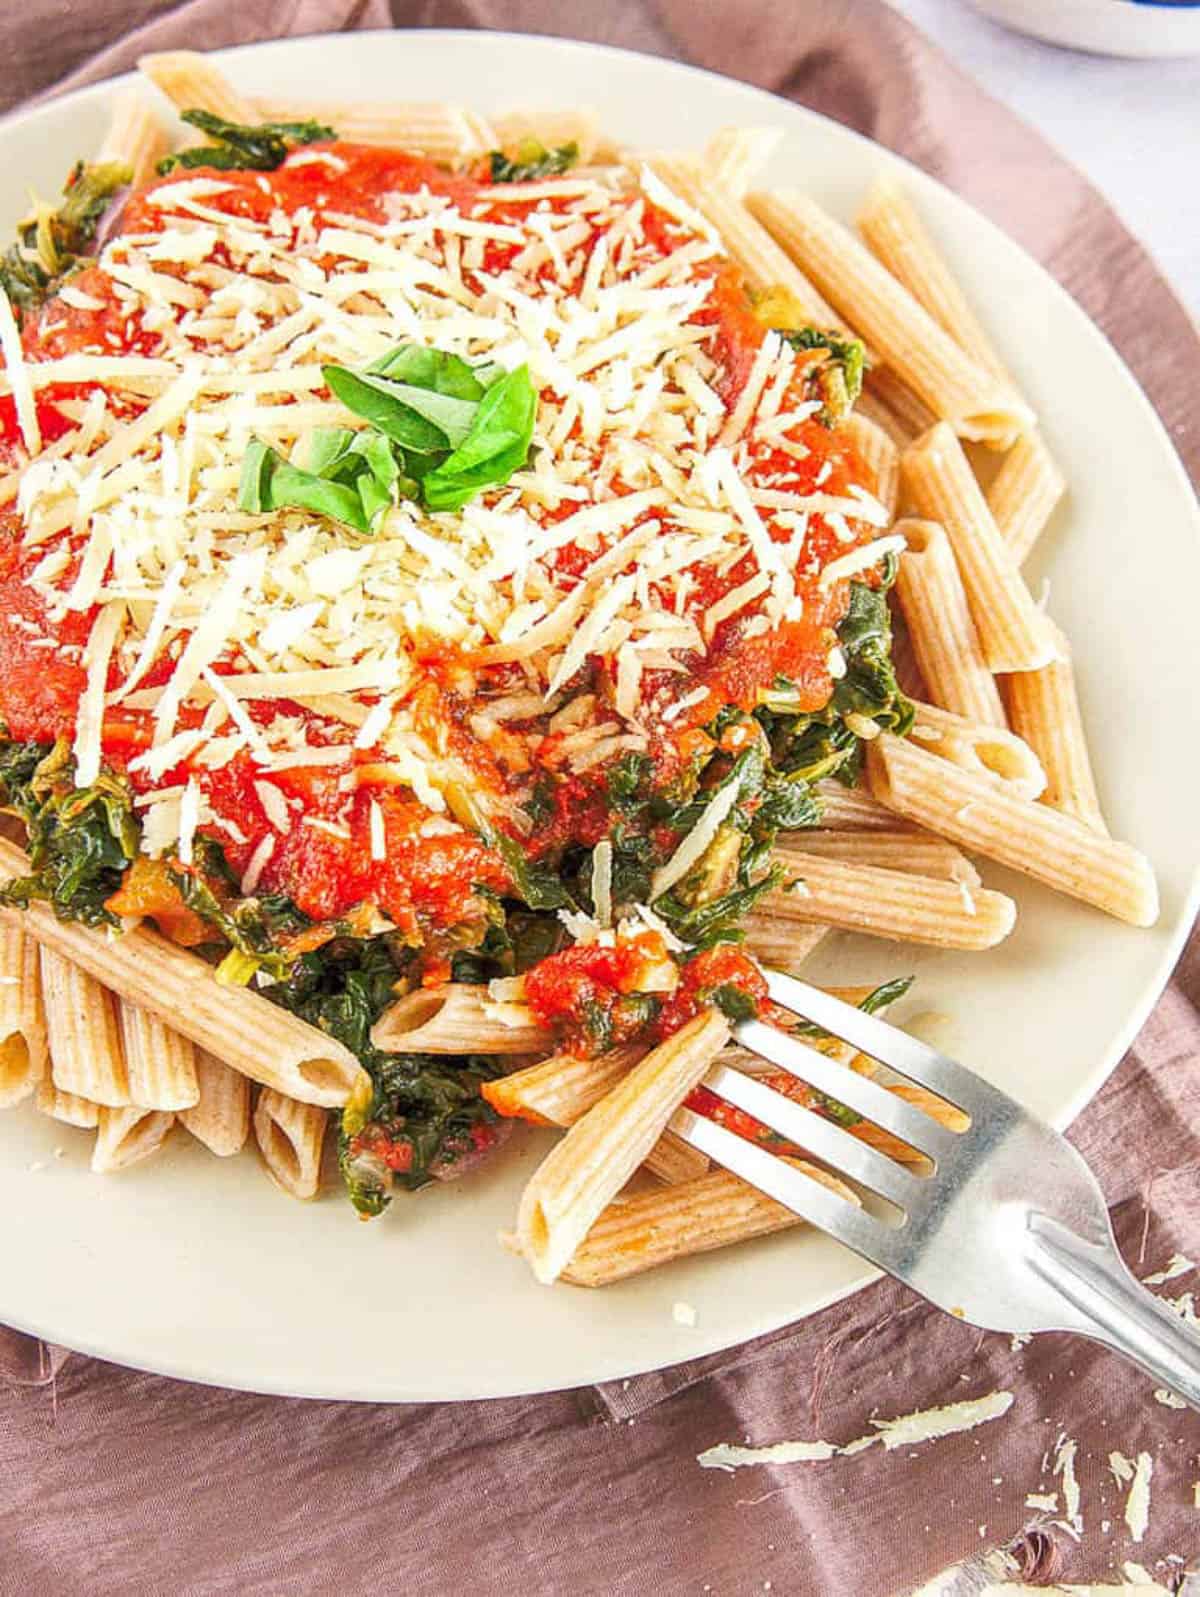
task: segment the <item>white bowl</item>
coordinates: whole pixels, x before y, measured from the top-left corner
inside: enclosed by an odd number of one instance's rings
[[[1099,54],[1140,58],[1181,57],[1200,53],[1200,0],[969,0],[979,11],[1014,29],[1051,43]]]

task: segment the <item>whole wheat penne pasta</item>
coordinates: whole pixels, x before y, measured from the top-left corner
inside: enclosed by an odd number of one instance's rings
[[[502,144],[495,128],[483,118],[457,105],[439,102],[428,103],[315,101],[289,99],[255,98],[251,120],[313,120],[332,128],[337,137],[345,141],[399,148],[447,165],[459,165],[476,159]]]
[[[179,1112],[179,1121],[188,1132],[218,1157],[227,1157],[238,1153],[246,1143],[250,1127],[250,1084],[247,1078],[202,1048],[196,1048],[195,1065],[199,1097],[194,1105]]]
[[[81,1129],[94,1129],[99,1125],[100,1106],[89,1100],[61,1090],[56,1087],[51,1076],[47,1074],[37,1086],[35,1100],[38,1111],[62,1123]]]
[[[92,1172],[99,1174],[111,1173],[141,1162],[157,1153],[163,1146],[176,1121],[173,1113],[132,1105],[120,1108],[101,1107],[91,1163]]]
[[[47,1074],[49,1058],[42,998],[38,947],[33,939],[26,936],[19,924],[0,923],[0,1108],[13,1106],[31,1095]]]
[[[678,1184],[694,1180],[705,1174],[710,1168],[710,1158],[686,1142],[668,1128],[662,1134],[646,1156],[642,1166],[666,1184]]]
[[[751,917],[746,924],[746,948],[762,963],[787,973],[797,974],[810,955],[825,938],[830,928],[823,926],[776,922],[767,917]]]
[[[963,769],[979,773],[1004,783],[1014,792],[1031,799],[1039,797],[1046,788],[1046,774],[1035,752],[1024,739],[1008,729],[958,715],[936,706],[918,702],[915,706],[915,717],[909,736],[932,753],[960,765]]]
[[[562,1272],[562,1279],[575,1285],[599,1287],[678,1259],[804,1224],[795,1213],[727,1171],[718,1170],[695,1181],[639,1193],[616,1201],[603,1211]],[[852,1189],[827,1172],[803,1160],[789,1160],[793,1167],[858,1207],[860,1201]]]
[[[553,1036],[537,1025],[525,1005],[517,1003],[498,1003],[489,999],[487,987],[452,982],[436,988],[419,989],[398,1000],[384,1012],[371,1032],[373,1045],[388,1052],[472,1053],[509,1055],[539,1053],[553,1047]]]
[[[41,980],[53,1080],[58,1089],[107,1107],[122,1107],[132,1102],[113,998],[103,985],[85,970],[59,953],[43,946],[40,952]]]
[[[599,117],[593,109],[576,109],[515,111],[507,113],[494,119],[495,147],[510,153],[525,140],[535,140],[550,150],[572,143],[577,147],[579,163],[584,164],[594,161],[601,139]]]
[[[826,778],[814,785],[821,804],[821,824],[825,829],[850,830],[896,830],[896,816],[880,804],[865,787],[848,787],[833,778]]]
[[[942,421],[907,448],[901,458],[902,488],[920,515],[943,526],[953,550],[979,638],[983,659],[991,671],[1034,670],[1054,658],[1054,643],[1045,617],[1036,605],[1009,548],[1000,535],[986,501],[957,438],[949,426]]]
[[[1038,754],[1046,773],[1046,785],[1041,795],[1042,802],[1076,818],[1097,831],[1107,834],[1107,827],[1101,811],[1078,698],[1068,642],[1056,628],[1059,656],[1055,661],[1035,672],[1018,673],[1003,679],[1012,726]]]
[[[647,1050],[639,1045],[626,1045],[589,1058],[562,1052],[496,1079],[481,1083],[480,1091],[485,1100],[501,1115],[521,1118],[537,1124],[567,1126],[575,1122],[625,1077]]]
[[[897,523],[895,530],[907,539],[897,567],[896,594],[920,671],[935,702],[946,709],[1003,728],[1006,724],[1005,713],[994,675],[988,667],[957,564],[945,530],[936,522],[908,517]]]
[[[774,853],[775,859],[787,866],[796,853],[896,870],[979,886],[980,877],[972,862],[952,844],[928,832],[839,831],[815,829],[794,835],[783,834]]]
[[[863,409],[863,400],[883,407],[905,434],[904,445],[927,430],[938,418],[934,411],[888,366],[875,363],[866,374],[863,392],[856,404]]]
[[[924,1088],[907,1083],[888,1083],[886,1089],[923,1111],[941,1125],[955,1132],[962,1132],[970,1125],[970,1118],[962,1110]],[[930,1163],[927,1156],[888,1131],[867,1120],[861,1120],[849,1128],[852,1135],[900,1163],[922,1165]]]
[[[841,424],[842,430],[850,439],[860,459],[871,473],[875,484],[875,496],[895,518],[899,496],[899,449],[884,429],[865,415],[852,412]]]
[[[756,177],[767,164],[781,141],[781,130],[773,127],[728,127],[721,130],[710,139],[704,150],[704,160],[714,182],[735,199],[742,200],[752,178]]]
[[[987,500],[997,526],[1017,563],[1023,563],[1044,529],[1067,486],[1064,475],[1050,454],[1041,435],[1035,430],[1022,435],[1008,451],[988,490]]]
[[[522,1194],[516,1226],[521,1246],[538,1280],[547,1285],[556,1279],[593,1223],[657,1142],[670,1117],[730,1037],[728,1024],[718,1011],[704,1011],[656,1047],[596,1105],[576,1123],[536,1171]]]
[[[1152,868],[1144,855],[1126,844],[1112,841],[1047,805],[1021,798],[1006,787],[932,756],[913,744],[885,732],[867,748],[869,774],[876,795],[889,807],[972,849],[1135,925],[1152,925],[1158,914],[1158,892]]]
[[[897,611],[892,614],[892,630],[891,659],[897,683],[902,693],[909,699],[928,700],[930,695],[916,655],[913,639],[902,612]]]
[[[766,894],[746,924],[756,930],[764,919],[821,923],[900,941],[977,951],[995,946],[1009,934],[1015,922],[1016,906],[1006,895],[956,882],[796,852],[789,856],[789,869],[795,872],[799,884]],[[958,775],[958,767],[947,765],[947,770]]]
[[[903,449],[925,427],[913,428],[881,398],[870,381],[867,381],[855,402],[855,414],[861,415],[875,423],[891,440],[898,449]],[[868,374],[868,379],[876,375],[874,370]],[[931,418],[924,424],[929,426]]]
[[[855,221],[859,232],[873,255],[968,355],[1008,386],[1017,387],[960,286],[901,186],[891,177],[882,177],[872,185]]]
[[[343,1105],[362,1073],[362,1066],[346,1047],[248,989],[222,986],[202,960],[142,924],[111,940],[105,933],[76,923],[61,921],[47,904],[35,902],[25,909],[0,911],[0,919],[17,922],[43,946],[79,966],[104,986],[144,1008],[263,1085],[289,1086],[293,1096],[331,1106]],[[21,849],[0,838],[0,879],[24,874],[29,865]]]
[[[840,319],[801,269],[738,199],[715,179],[702,161],[691,157],[653,155],[647,164],[674,195],[714,226],[729,254],[743,270],[749,286],[757,291],[783,290],[790,298],[800,316],[822,329],[839,326]]]
[[[274,1182],[288,1195],[304,1202],[315,1198],[320,1188],[321,1159],[328,1118],[326,1110],[316,1105],[298,1102],[272,1089],[264,1088],[259,1092],[253,1115],[254,1134],[265,1167]]]
[[[157,115],[143,96],[134,91],[125,91],[114,96],[109,127],[96,156],[97,162],[118,162],[131,168],[131,185],[138,188],[153,179],[158,161],[168,153],[169,145],[166,133]]]
[[[966,355],[903,286],[890,275],[851,232],[798,190],[755,192],[746,200],[750,209],[838,311],[849,317],[881,362],[893,368],[909,388],[961,436],[1004,448],[1033,423],[1033,415],[1011,388]]]
[[[201,109],[228,121],[244,125],[259,122],[252,103],[235,89],[209,56],[194,51],[174,51],[146,55],[139,58],[138,67],[180,110]]]
[[[128,1001],[118,1005],[121,1034],[131,1097],[134,1104],[144,1108],[175,1111],[196,1105],[199,1095],[195,1061],[195,1047],[191,1041],[153,1015]]]

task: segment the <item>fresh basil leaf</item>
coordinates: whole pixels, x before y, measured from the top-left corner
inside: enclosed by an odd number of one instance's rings
[[[525,464],[531,445],[538,397],[527,367],[522,366],[493,383],[480,403],[470,433],[449,457],[423,479],[424,501],[431,511],[458,510],[479,492],[504,483]]]
[[[459,400],[410,385],[393,383],[389,379],[335,365],[325,365],[322,370],[327,386],[341,403],[404,448],[422,454],[440,453],[468,436],[478,408],[476,404]]]
[[[244,459],[239,494],[239,508],[256,513],[291,508],[303,508],[339,520],[364,533],[370,531],[370,523],[356,488],[323,478],[294,466],[259,440],[252,440]]]
[[[511,157],[501,150],[493,150],[489,155],[490,175],[494,183],[506,183],[523,181],[564,173],[579,160],[579,147],[573,140],[550,150],[536,138],[528,138],[521,141]]]
[[[270,484],[275,462],[278,458],[275,451],[258,439],[252,439],[244,455],[239,490],[238,506],[243,512],[262,513],[274,507],[270,503]]]
[[[307,469],[317,476],[327,477],[348,463],[352,465],[351,452],[359,435],[352,428],[318,428],[307,438]]]
[[[466,401],[479,401],[489,383],[480,379],[479,372],[485,368],[474,368],[458,356],[437,350],[402,343],[366,367],[368,373]],[[487,371],[499,370],[489,365]]]

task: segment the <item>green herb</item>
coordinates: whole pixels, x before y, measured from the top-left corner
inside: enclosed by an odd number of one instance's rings
[[[72,169],[63,190],[65,198],[57,209],[40,203],[18,229],[17,239],[0,258],[0,284],[19,318],[38,308],[76,265],[94,241],[99,222],[116,194],[131,181],[131,168],[120,162],[79,163]]]
[[[912,725],[914,710],[899,689],[891,656],[891,626],[884,585],[874,589],[858,582],[851,584],[848,610],[837,631],[846,666],[845,675],[836,683],[829,708],[833,714],[842,717],[851,712],[871,719],[882,729],[904,736]]]
[[[519,143],[511,157],[500,150],[493,150],[489,155],[490,175],[494,183],[520,182],[565,173],[579,160],[579,146],[573,141],[550,150],[535,138],[528,138]]]
[[[864,1116],[817,1089],[809,1089],[811,1093],[811,1107],[828,1119],[845,1128],[850,1128],[864,1120]]]
[[[313,923],[282,894],[257,897],[237,897],[237,880],[229,868],[219,843],[202,835],[194,841],[195,863],[191,868],[168,866],[184,904],[215,930],[242,959],[227,964],[225,980],[248,979],[251,972],[245,961],[252,960],[255,968],[278,979],[289,975],[295,963],[283,941]]]
[[[312,120],[293,122],[268,122],[252,126],[235,124],[199,108],[181,112],[183,121],[205,133],[213,143],[194,147],[167,156],[157,164],[158,173],[164,175],[178,169],[189,170],[202,167],[267,171],[279,168],[294,147],[336,138],[333,129]]]
[[[62,919],[80,921],[90,925],[119,924],[119,919],[104,907],[107,899],[120,887],[123,874],[138,852],[139,827],[132,808],[132,794],[123,780],[105,771],[87,789],[74,787],[74,764],[65,738],[53,745],[31,742],[5,744],[0,751],[0,804],[18,814],[27,825],[30,875],[12,880],[0,887],[0,903],[22,907],[34,900],[47,900]]]
[[[864,1013],[873,1014],[900,1000],[911,987],[914,977],[908,976],[894,979],[882,984],[864,997],[857,1006]],[[790,1029],[795,1036],[831,1041],[831,1035],[827,1029],[813,1022],[801,1020],[794,1023]]]
[[[861,392],[866,363],[866,353],[863,341],[856,339],[843,339],[834,334],[810,326],[795,330],[783,330],[782,335],[793,348],[802,351],[825,350],[827,358],[813,369],[812,381],[824,401],[820,419],[828,426],[835,426],[849,413]]]
[[[611,806],[621,812],[632,812],[647,795],[647,789],[653,766],[651,758],[644,753],[630,751],[623,754],[609,764],[605,771],[605,782],[608,801]]]
[[[526,463],[533,432],[538,396],[525,366],[509,373],[490,363],[473,367],[453,354],[401,344],[359,372],[333,363],[322,367],[323,378],[336,399],[368,424],[361,432],[346,428],[320,429],[308,439],[308,468],[296,465],[259,440],[253,440],[243,461],[239,507],[253,513],[300,507],[339,521],[366,535],[373,532],[382,513],[405,497],[436,511],[457,510],[484,489],[501,485]]]

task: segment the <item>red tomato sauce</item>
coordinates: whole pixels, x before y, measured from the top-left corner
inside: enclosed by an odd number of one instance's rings
[[[259,891],[288,894],[304,912],[321,919],[338,917],[365,900],[374,903],[416,941],[431,929],[449,928],[477,911],[476,883],[504,893],[512,884],[501,858],[470,833],[428,832],[429,811],[407,792],[366,777],[349,793],[343,779],[352,767],[371,763],[371,751],[355,752],[348,766],[283,770],[268,777],[290,802],[294,824],[276,842],[258,878]],[[716,628],[709,653],[686,662],[685,684],[706,686],[709,695],[654,741],[655,780],[667,780],[695,753],[699,726],[726,702],[753,709],[761,690],[782,673],[799,685],[803,705],[818,708],[832,689],[825,662],[845,601],[845,583],[820,594],[815,577],[832,553],[845,551],[819,517],[814,518],[796,588],[805,603],[803,616],[755,637],[744,636],[752,610]],[[85,674],[81,658],[95,612],[65,612],[52,620],[26,579],[50,547],[22,548],[17,517],[0,516],[0,714],[13,738],[47,740],[71,735]],[[274,172],[221,172],[222,190],[204,201],[230,215],[261,222],[280,212],[320,220],[330,212],[380,221],[389,196],[425,188],[467,208],[485,192],[482,183],[394,151],[340,143],[311,147]],[[163,338],[127,312],[104,272],[92,266],[75,275],[73,285],[98,302],[97,309],[52,299],[22,332],[27,359],[36,363],[77,352],[159,354]],[[138,792],[194,776],[218,819],[201,827],[221,844],[235,872],[244,872],[273,828],[255,788],[256,768],[244,752],[219,770],[180,768],[151,783],[137,771],[128,774]],[[443,649],[421,658],[413,702],[425,702],[452,750],[495,792],[512,791],[532,774],[474,739],[466,726],[472,701],[460,688],[470,663]],[[716,325],[722,397],[731,405],[745,381],[764,331],[751,312],[737,269],[715,262],[696,271],[716,274],[711,300],[696,318]],[[762,446],[753,455],[750,472],[807,493],[824,469],[823,490],[834,494],[866,476],[849,445],[814,421],[802,425],[803,461]],[[572,840],[592,844],[610,829],[601,770],[558,785],[551,821],[527,842],[536,853]],[[622,987],[609,973],[567,963],[538,978],[530,1001],[547,1017],[576,1012],[583,987],[620,995]],[[151,712],[117,706],[105,718],[102,745],[106,761],[120,771],[152,742]],[[150,202],[155,189],[202,173],[173,174],[130,198],[119,224],[122,232],[156,233],[169,224],[169,215]],[[698,580],[688,610],[698,616],[752,572],[743,561],[722,577]],[[352,734],[289,702],[260,712],[298,717],[310,743],[347,741]],[[70,425],[53,401],[87,396],[83,386],[40,392],[38,415],[44,438],[50,442]],[[668,219],[647,201],[645,237],[661,255],[678,246]],[[0,401],[0,455],[14,459],[19,432],[11,399]],[[665,1026],[681,1025],[694,1001],[687,976],[683,988],[664,1005]],[[533,203],[513,196],[492,204],[489,217],[519,222]],[[382,811],[386,859],[371,857],[371,804]],[[520,246],[489,241],[483,269],[502,267]],[[578,576],[578,553],[567,546],[556,569],[566,587]],[[553,737],[544,738],[535,759],[546,772],[559,773]],[[593,659],[597,682],[614,678],[615,659]],[[163,681],[173,662],[163,659],[141,685]],[[508,667],[478,673],[480,683],[504,682]],[[131,415],[147,401],[112,401]],[[198,712],[183,712],[177,726],[195,725]],[[74,560],[82,540],[65,533]],[[662,686],[655,673],[647,673],[648,692]]]

